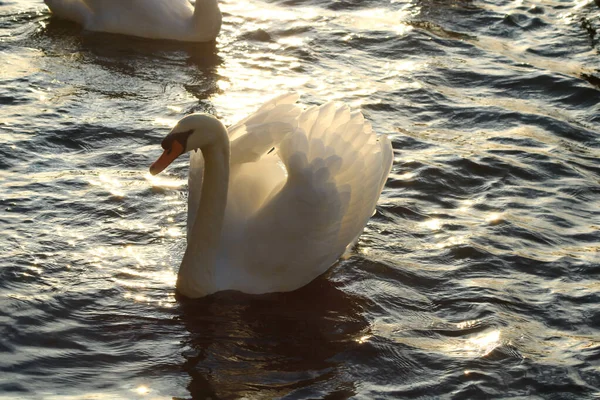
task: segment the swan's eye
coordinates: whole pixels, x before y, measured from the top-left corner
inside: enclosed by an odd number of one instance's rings
[[[166,151],[170,152],[173,146],[173,142],[176,141],[180,143],[183,148],[185,148],[187,143],[188,137],[193,133],[193,129],[187,131],[173,132],[169,133],[163,140],[161,144],[162,148]]]

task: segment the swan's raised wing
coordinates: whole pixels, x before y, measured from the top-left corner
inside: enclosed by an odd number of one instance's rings
[[[295,93],[289,93],[278,96],[267,102],[254,113],[228,129],[231,143],[231,152],[230,161],[231,165],[257,161],[261,158],[297,127],[297,119],[303,110],[296,102],[299,96]]]
[[[230,191],[229,200],[230,204],[229,211],[235,211],[235,215],[229,215],[232,224],[238,223],[263,202],[275,188],[280,187],[285,178],[285,171],[275,162],[279,160],[274,153],[267,157],[266,155],[297,127],[297,120],[303,109],[296,102],[299,96],[295,93],[286,93],[270,100],[261,106],[258,110],[228,129],[230,140]],[[202,152],[191,153],[188,180],[189,189],[188,206],[188,232],[193,224],[200,201],[204,165]]]
[[[248,221],[246,229],[245,251],[251,261],[246,263],[249,275],[257,278],[250,285],[239,289],[251,292],[285,291],[301,287],[322,273],[342,255],[347,247],[358,237],[372,214],[392,164],[392,149],[388,137],[377,137],[360,112],[351,113],[348,107],[330,103],[323,106],[310,108],[299,116],[297,129],[283,139],[278,147],[278,154],[288,173],[287,179],[283,185]]]
[[[251,129],[251,127],[257,127],[264,123],[275,122],[295,124],[294,120],[299,116],[302,111],[301,107],[296,103],[299,97],[297,93],[292,92],[280,95],[264,103],[258,110],[229,128],[228,130],[230,139],[232,142],[232,147],[234,146],[233,142],[240,137],[249,133],[254,134],[258,132]]]

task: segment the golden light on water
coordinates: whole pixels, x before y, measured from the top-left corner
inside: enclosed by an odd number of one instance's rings
[[[416,173],[410,172],[405,172],[407,173],[399,174],[390,174],[391,177],[398,180],[409,180],[413,179],[416,175]]]
[[[149,302],[150,299],[146,296],[139,294],[135,295],[134,294],[133,299],[137,302]]]
[[[172,292],[163,290],[174,288],[177,277],[175,272],[164,262],[159,265],[153,261],[157,254],[144,253],[145,247],[128,245],[126,246],[98,246],[90,249],[88,259],[90,264],[96,268],[102,269],[104,264],[108,265],[120,262],[119,275],[111,278],[111,282],[126,290],[122,296],[137,303],[155,304],[161,307],[170,308],[175,301]],[[154,291],[158,287],[158,292]]]
[[[31,89],[32,92],[38,95],[39,95],[39,100],[42,102],[46,102],[44,101],[48,100],[48,95],[45,91],[37,89]]]
[[[132,221],[124,218],[119,220],[115,222],[115,226],[116,225],[123,229],[127,229],[129,230],[133,229],[139,232],[148,232],[151,230],[151,226],[143,223],[139,221]]]
[[[436,245],[437,248],[444,248],[458,246],[468,244],[470,240],[471,235],[460,235],[456,236],[452,236],[448,237],[445,241],[441,242]]]
[[[419,224],[422,226],[428,229],[433,230],[440,230],[442,225],[442,224],[440,220],[441,219],[433,218]]]
[[[28,57],[12,54],[10,52],[0,51],[0,57],[2,58],[3,66],[0,70],[0,79],[6,80],[13,79],[17,79],[21,77],[29,75],[38,71],[39,70],[31,61],[32,57]],[[36,50],[31,48],[27,48],[27,52],[31,54],[42,54],[41,50]]]
[[[167,177],[164,175],[158,175],[154,176],[148,172],[145,174],[144,178],[154,187],[171,188],[175,189],[184,186],[187,182],[186,180]]]
[[[406,79],[406,75],[428,67],[421,61],[407,60],[382,62],[364,69],[357,68],[350,74],[333,61],[323,58],[318,64],[307,63],[304,57],[288,48],[300,49],[304,52],[313,53],[311,35],[270,35],[277,27],[284,25],[288,27],[317,26],[325,30],[341,30],[349,32],[342,40],[351,41],[374,31],[391,37],[403,37],[414,28],[406,22],[415,11],[415,7],[412,3],[394,10],[383,7],[375,7],[357,10],[329,10],[319,7],[296,5],[292,8],[263,3],[237,2],[222,4],[221,8],[234,23],[220,38],[225,61],[217,67],[216,76],[220,78],[216,83],[220,90],[211,96],[210,100],[215,109],[219,110],[227,125],[235,123],[256,109],[260,104],[278,94],[293,90],[303,94],[314,94],[323,101],[343,100],[355,108],[361,107],[364,102],[378,102],[372,97],[374,93],[398,90],[419,84],[413,79]],[[262,31],[270,39],[262,43],[252,44],[252,48],[235,45],[237,38]],[[344,65],[356,65],[356,53],[341,51],[339,57]]]
[[[383,8],[370,8],[365,10],[345,12],[336,21],[347,27],[353,28],[358,30],[373,31],[387,31],[399,35],[405,35],[414,28],[410,25],[403,23],[409,16],[408,12],[403,10],[393,11]]]
[[[356,340],[358,342],[356,343],[362,344],[366,343],[372,336],[373,335],[365,335],[363,336],[362,336]]]
[[[288,46],[301,47],[305,44],[306,39],[302,37],[284,37],[279,39],[278,38],[278,43],[284,45]]]
[[[123,185],[117,178],[101,173],[96,179],[89,179],[88,181],[91,185],[100,187],[108,192],[112,195],[120,198],[125,197],[125,192],[121,189]]]
[[[372,328],[374,335],[378,335],[402,344],[430,352],[434,352],[450,356],[462,358],[473,358],[484,357],[488,355],[503,343],[501,330],[497,329],[489,330],[479,334],[454,337],[439,336],[433,337],[405,336],[404,332],[412,327],[402,327],[398,324],[389,324],[380,322],[376,322]],[[459,330],[466,330],[480,323],[478,320],[470,320],[455,324]]]
[[[150,390],[147,386],[143,385],[139,386],[135,389],[135,391],[136,393],[140,395],[144,395],[149,393],[150,391]]]
[[[485,222],[492,225],[502,222],[503,218],[503,214],[501,213],[492,213],[485,218]]]
[[[493,330],[493,331],[479,335],[468,340],[465,345],[463,349],[458,349],[466,352],[473,352],[482,356],[486,356],[497,347],[501,345],[500,338],[500,330]]]
[[[470,320],[468,321],[464,321],[457,324],[456,325],[458,329],[465,329],[470,328],[477,325],[478,322],[475,320]]]
[[[168,109],[171,111],[178,113],[182,112],[183,111],[183,107],[179,106],[172,105],[168,105],[167,108]]]
[[[493,350],[501,345],[501,334],[500,330],[493,330],[465,339],[456,339],[448,340],[445,345],[442,346],[446,353],[452,353],[461,357],[484,357],[492,352]]]
[[[169,228],[165,228],[161,229],[161,234],[162,236],[166,236],[174,238],[183,236],[183,232],[181,229],[174,227],[167,227]]]
[[[155,125],[167,127],[171,127],[175,126],[179,119],[177,118],[155,118],[153,122],[154,124]]]
[[[265,5],[255,2],[236,2],[221,5],[222,10],[235,15],[241,14],[245,17],[246,23],[253,22],[253,25],[262,25],[267,24],[271,25],[281,21],[293,21],[297,19],[299,14],[292,9],[288,8],[278,7],[273,4]],[[307,7],[303,7],[301,15],[309,19],[319,15],[319,9]]]
[[[298,58],[271,53],[255,57],[249,56],[243,61],[232,59],[220,66],[217,72],[219,76],[227,77],[220,80],[216,83],[222,91],[211,98],[211,101],[217,109],[228,111],[225,122],[229,125],[237,122],[252,112],[261,104],[277,94],[295,90],[300,91],[310,80],[310,76],[285,74],[274,72],[281,70],[287,71],[295,64],[299,62]],[[230,87],[237,89],[227,91]]]
[[[116,283],[124,287],[135,288],[144,288],[148,286],[146,282],[140,281],[135,281],[119,279],[114,279],[115,283]],[[132,297],[131,294],[126,294],[126,298]]]
[[[461,201],[461,206],[457,209],[457,212],[462,213],[464,213],[472,211],[472,207],[477,203],[475,200],[471,199]]]

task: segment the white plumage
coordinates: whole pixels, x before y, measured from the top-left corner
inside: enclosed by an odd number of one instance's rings
[[[188,222],[188,247],[179,272],[178,289],[188,297],[199,297],[216,291],[232,289],[248,293],[261,293],[293,290],[303,286],[328,269],[358,238],[372,214],[392,164],[393,154],[389,138],[375,134],[360,112],[350,112],[349,106],[332,103],[303,110],[296,102],[298,95],[288,94],[269,101],[256,112],[229,129],[230,151],[228,189],[219,238],[215,241],[216,249],[198,248],[198,241],[211,235],[209,225],[215,228],[214,213],[207,213],[209,221],[202,219],[202,209],[216,202],[213,188],[203,188],[203,178],[212,182],[216,180],[209,170],[215,163],[207,148],[215,145],[201,145],[206,148],[191,155],[189,177]],[[198,135],[205,135],[197,122],[186,121],[186,116],[172,131],[171,135],[194,129],[184,150],[192,150]]]
[[[153,39],[163,39],[183,41],[203,42],[215,40],[220,30],[222,17],[217,0],[197,0],[194,8],[188,0],[44,0],[46,4],[57,17],[79,23],[87,30],[122,34]]]

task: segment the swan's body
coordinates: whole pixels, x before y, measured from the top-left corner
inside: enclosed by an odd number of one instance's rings
[[[194,8],[187,0],[44,0],[46,4],[57,17],[80,23],[87,30],[122,34],[153,39],[163,39],[183,41],[203,42],[215,40],[220,30],[222,18],[217,0],[197,0]]]
[[[202,152],[192,152],[190,160],[188,214],[188,244],[178,273],[177,288],[180,293],[193,298],[228,289],[257,294],[293,290],[303,286],[327,270],[358,238],[372,214],[391,167],[393,158],[392,148],[388,137],[377,137],[360,112],[351,113],[348,107],[332,103],[303,110],[295,103],[297,96],[291,93],[272,100],[244,120],[227,130],[216,118],[198,113],[182,118],[163,142],[164,154],[150,169],[153,174],[160,172],[181,153],[199,148]]]

